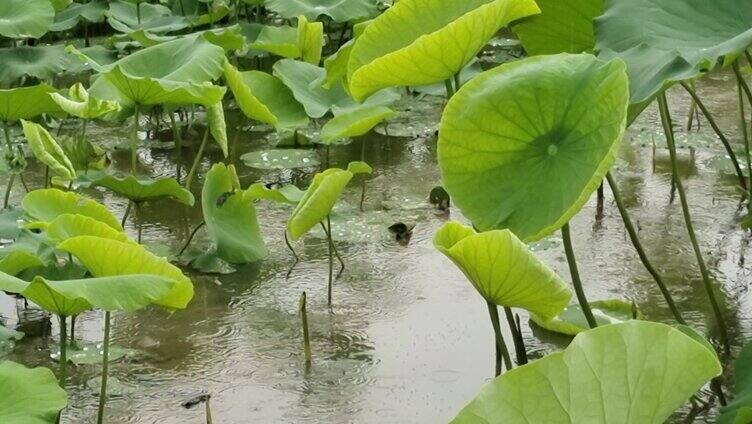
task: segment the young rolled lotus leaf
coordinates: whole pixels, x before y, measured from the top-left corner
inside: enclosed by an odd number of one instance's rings
[[[38,124],[24,120],[21,120],[24,134],[31,150],[36,158],[60,177],[66,180],[72,180],[76,178],[76,171],[63,150],[44,127]]]
[[[477,234],[472,228],[453,221],[443,225],[434,236],[434,246],[454,262],[485,300],[495,305],[522,308],[547,319],[553,318],[566,307],[572,295],[566,284],[549,268],[542,262],[509,230],[496,230]]]
[[[336,0],[266,0],[264,4],[268,9],[274,11],[284,18],[294,18],[302,15],[311,20],[317,20],[320,16],[325,15],[330,17],[336,22],[342,22],[357,21],[374,17],[378,12],[376,0],[350,0],[346,1]]]
[[[195,201],[193,194],[178,183],[174,178],[168,177],[162,177],[154,179],[146,178],[138,178],[130,174],[123,176],[105,174],[93,181],[94,185],[105,187],[119,194],[136,203],[161,199],[170,198],[181,203],[192,206]]]
[[[52,371],[44,367],[28,368],[20,364],[10,361],[2,361],[0,365],[0,379],[3,383],[0,387],[0,422],[9,423],[36,424],[47,424],[55,422],[59,413],[67,404],[67,395],[64,389],[60,388]]]
[[[366,106],[361,108],[355,109],[336,116],[325,124],[321,133],[322,138],[326,143],[330,143],[338,139],[363,136],[381,122],[395,115],[397,113],[387,107],[381,106]]]
[[[277,129],[302,127],[308,124],[308,118],[303,108],[283,82],[277,78],[264,72],[255,71],[240,72],[226,60],[224,67],[224,76],[228,86],[232,92],[239,107],[246,117],[275,126]]]
[[[175,282],[171,289],[163,296],[156,299],[153,303],[172,309],[184,309],[193,297],[193,285],[190,279],[184,275],[180,269],[171,264],[167,260],[152,253],[139,245],[117,240],[85,235],[67,239],[56,247],[61,250],[69,253],[78,258],[94,277],[110,277],[147,274],[166,278]]]
[[[471,0],[459,2],[451,0],[401,0],[373,21],[355,43],[348,66],[348,78],[351,93],[356,100],[362,101],[380,89],[395,86],[426,85],[449,79],[466,65],[502,27],[515,20],[538,13],[539,9],[533,0]]]
[[[71,3],[65,9],[61,10],[55,15],[54,22],[51,27],[51,31],[64,31],[69,30],[75,27],[80,23],[84,22],[93,23],[100,23],[104,21],[105,15],[108,9],[108,5],[106,1],[102,0],[93,0],[86,3]]]
[[[4,65],[0,70],[0,85],[13,86],[23,77],[33,77],[43,81],[51,81],[56,76],[69,68],[70,61],[63,45],[41,45],[39,46],[23,46],[0,49],[0,60]]]
[[[324,89],[331,89],[337,82],[342,81],[344,86],[348,85],[346,80],[347,74],[347,67],[351,53],[355,43],[355,39],[352,39],[343,44],[335,53],[327,57],[324,61],[324,67],[326,71],[326,79],[323,85]]]
[[[287,184],[279,187],[269,187],[263,183],[253,183],[246,191],[248,196],[254,199],[263,199],[272,201],[277,203],[296,204],[302,199],[305,193],[296,186],[291,184]]]
[[[300,56],[303,61],[311,64],[318,65],[321,60],[322,50],[325,43],[324,36],[323,22],[309,22],[303,14],[298,19],[297,40],[300,50]]]
[[[226,125],[224,109],[221,99],[220,101],[206,108],[206,117],[212,137],[219,146],[222,151],[224,157],[228,157],[228,145]]]
[[[51,243],[57,245],[70,238],[84,235],[117,240],[126,243],[134,243],[124,232],[118,231],[106,224],[88,216],[76,214],[62,214],[50,222],[44,229],[44,234]],[[5,273],[13,274],[3,270]]]
[[[734,363],[735,395],[733,399],[728,405],[721,408],[721,413],[718,419],[718,424],[742,424],[751,422],[752,418],[752,343],[748,342],[744,347]]]
[[[575,215],[599,185],[612,164],[625,127],[628,101],[628,84],[624,64],[618,60],[606,63],[586,54],[576,55],[563,54],[552,56],[540,56],[502,65],[473,79],[451,98],[442,117],[438,145],[438,158],[445,187],[457,205],[480,231],[508,228],[525,242],[536,241],[559,229]]]
[[[321,164],[315,151],[299,149],[270,149],[268,150],[254,151],[243,154],[240,158],[246,166],[257,169],[272,170],[290,169],[316,167]]]
[[[287,224],[287,229],[292,240],[296,240],[324,220],[329,214],[346,186],[356,173],[371,173],[371,167],[363,162],[352,162],[346,170],[335,168],[328,169],[315,175],[311,184],[289,218]]]
[[[40,84],[38,85],[0,90],[0,121],[10,122],[22,119],[30,119],[43,114],[60,114],[62,111],[58,105],[53,101],[49,94],[57,91],[54,88],[46,84]]]
[[[217,254],[220,258],[230,263],[236,264],[252,262],[262,259],[268,254],[258,223],[252,197],[239,188],[234,167],[216,163],[207,174],[202,191],[202,209],[209,237],[216,246]]]
[[[179,31],[187,28],[191,26],[191,22],[185,16],[174,16],[168,7],[158,4],[150,4],[147,2],[138,2],[144,4],[136,4],[137,2],[117,1],[112,1],[107,12],[106,11],[107,20],[111,27],[120,32],[127,33],[141,29],[149,31],[153,33],[165,33]]]
[[[0,35],[9,38],[39,38],[48,32],[53,23],[55,13],[55,9],[49,0],[5,0],[0,3]]]
[[[542,13],[524,18],[511,26],[513,31],[519,38],[527,53],[533,55],[592,52],[595,46],[594,25],[594,19],[603,13],[604,5],[604,0],[585,0],[569,1],[547,0],[535,0]]]
[[[535,324],[547,330],[569,335],[575,335],[590,328],[586,318],[579,305],[569,305],[555,317],[549,319],[545,319],[532,314],[531,319]],[[589,302],[594,316],[598,326],[618,323],[634,319],[642,319],[643,317],[633,304],[617,299],[611,300],[601,300]]]
[[[27,214],[36,221],[49,223],[61,215],[66,214],[78,214],[90,217],[106,224],[117,231],[123,230],[119,220],[103,205],[90,198],[71,192],[67,192],[56,189],[40,189],[28,193],[22,201],[22,207]]]
[[[62,110],[71,115],[83,119],[90,119],[99,118],[117,112],[121,109],[120,105],[115,101],[99,99],[91,96],[81,83],[76,83],[68,89],[68,98],[58,93],[49,93],[53,100],[59,105]]]
[[[246,26],[246,32],[252,28],[258,31],[252,39],[251,44],[252,48],[268,52],[275,55],[286,58],[299,58],[301,55],[301,47],[299,43],[299,30],[289,26],[268,26],[257,24],[254,27]]]
[[[465,406],[452,423],[502,423],[506,424],[556,422],[593,422],[604,423],[617,422],[630,424],[663,423],[669,416],[710,379],[721,374],[721,366],[716,354],[703,343],[679,330],[664,324],[636,320],[623,323],[599,327],[579,334],[564,351],[554,353],[536,361],[509,371],[486,385],[475,399]]]

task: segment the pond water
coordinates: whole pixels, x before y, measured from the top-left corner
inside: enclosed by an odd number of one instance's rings
[[[422,100],[403,99],[401,107],[413,111],[386,131],[393,135],[421,134],[405,137],[374,135],[366,137],[366,160],[374,166],[374,176],[367,181],[365,212],[359,212],[360,179],[348,188],[333,220],[335,240],[347,267],[334,285],[334,308],[326,307],[328,265],[326,242],[316,231],[294,245],[302,259],[286,279],[293,260],[281,237],[290,209],[264,202],[257,204],[259,218],[270,252],[269,258],[228,275],[206,275],[189,271],[195,285],[195,297],[187,309],[170,314],[156,308],[133,314],[113,313],[113,344],[132,350],[112,365],[110,374],[114,379],[106,420],[112,423],[205,423],[203,405],[187,410],[182,403],[203,393],[210,394],[214,423],[339,422],[425,423],[449,421],[493,374],[492,332],[484,302],[454,265],[431,246],[432,235],[448,218],[464,220],[457,208],[444,215],[427,203],[429,190],[440,184],[434,133],[443,99],[430,97]],[[683,223],[678,198],[671,202],[669,162],[656,109],[650,107],[628,130],[614,171],[649,254],[690,323],[713,337],[717,331]],[[750,267],[745,260],[749,239],[737,224],[742,214],[734,177],[723,173],[723,149],[703,118],[700,131],[679,131],[680,159],[700,243],[710,265],[732,336],[738,341],[752,335],[748,289]],[[597,218],[594,198],[571,223],[578,262],[589,300],[617,298],[635,302],[648,320],[673,322],[658,288],[640,263],[628,239],[608,189],[602,217]],[[163,252],[177,252],[201,219],[200,206],[189,208],[167,200],[144,205],[128,222],[127,231],[135,237],[137,224],[142,226],[144,242]],[[41,336],[33,324],[38,311],[24,309],[10,297],[0,296],[0,314],[29,334],[6,357],[30,365],[48,365],[56,347],[56,322],[52,323],[51,336]],[[70,405],[64,412],[62,423],[89,423],[96,417],[99,365],[77,366],[69,383]],[[729,75],[720,72],[700,81],[698,91],[731,139],[738,142],[735,86]],[[526,344],[534,357],[565,347],[569,339],[534,327],[520,310]],[[140,149],[142,172],[173,176],[176,165],[172,149]],[[558,234],[532,246],[538,255],[566,280],[570,277]],[[306,172],[259,172],[236,162],[244,186],[254,181],[306,181]],[[303,290],[307,293],[313,356],[312,367],[305,369],[298,301]],[[76,332],[79,340],[96,343],[102,340],[102,314],[93,311],[78,318]],[[679,88],[669,92],[676,124],[683,129],[690,100]],[[343,166],[360,156],[360,141],[332,149],[332,164]],[[238,137],[236,154],[263,148],[263,132],[247,132]],[[106,191],[91,189],[86,192],[122,215],[127,202]],[[409,244],[398,243],[386,228],[397,221],[416,226]],[[123,129],[98,127],[91,131],[101,141],[118,145],[128,137]],[[43,169],[34,163],[26,182],[31,188],[42,185]],[[221,157],[212,149],[202,163],[200,176]],[[201,230],[191,246],[201,251],[208,244]],[[127,151],[115,152],[116,166],[127,167]],[[183,161],[188,166],[196,150],[195,144],[184,149]],[[24,192],[18,185],[11,200],[17,205]],[[688,411],[684,410],[675,415],[678,423]]]

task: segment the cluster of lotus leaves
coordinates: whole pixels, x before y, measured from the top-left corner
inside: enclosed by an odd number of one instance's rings
[[[28,368],[20,364],[10,361],[2,361],[0,365],[0,391],[0,422],[9,423],[38,424],[45,424],[55,422],[59,413],[67,404],[67,393],[58,386],[56,378],[52,371],[44,367]]]
[[[660,323],[634,320],[623,323],[603,326],[580,333],[564,351],[554,353],[526,365],[512,369],[485,385],[475,399],[464,408],[452,422],[457,423],[519,424],[530,423],[590,423],[661,424],[710,379],[721,374],[721,365],[710,344],[688,327],[679,329]]]
[[[495,305],[523,308],[545,320],[552,319],[564,309],[571,299],[572,293],[558,275],[542,262],[509,230],[498,230],[476,233],[471,227],[452,221],[443,225],[436,233],[433,241],[436,248],[453,261],[485,300]]]
[[[625,65],[619,60],[605,62],[587,54],[562,54],[550,56],[538,56],[502,65],[479,75],[460,89],[448,102],[441,120],[438,145],[438,160],[445,187],[455,203],[480,231],[507,228],[525,242],[538,240],[559,229],[577,213],[602,181],[615,159],[615,155],[625,129],[629,96]]]
[[[449,79],[474,58],[477,54],[500,29],[513,21],[540,12],[533,0],[401,0],[371,22],[355,43],[349,58],[347,77],[351,95],[360,102],[377,91],[386,87],[426,85]]]

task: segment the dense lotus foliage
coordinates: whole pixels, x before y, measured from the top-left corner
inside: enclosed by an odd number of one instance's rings
[[[729,328],[702,236],[693,219],[693,207],[677,147],[680,130],[668,96],[681,89],[692,99],[688,129],[701,113],[726,153],[722,160],[738,184],[740,223],[731,231],[747,233],[752,226],[752,72],[752,1],[742,0],[0,0],[0,170],[5,186],[0,222],[0,288],[19,311],[35,310],[54,323],[43,344],[56,346],[47,364],[3,359],[26,335],[0,315],[0,424],[74,423],[85,413],[87,422],[108,422],[110,363],[126,357],[126,349],[110,344],[114,324],[133,325],[140,313],[162,314],[167,330],[198,293],[216,289],[206,279],[256,269],[266,262],[289,262],[285,302],[296,302],[303,259],[315,259],[310,245],[321,239],[328,269],[326,308],[303,291],[299,305],[305,380],[316,368],[317,351],[311,347],[308,312],[332,326],[363,304],[334,309],[348,257],[341,253],[352,219],[369,220],[386,210],[370,183],[391,176],[369,162],[370,135],[413,130],[398,123],[422,119],[420,105],[435,98],[442,115],[428,138],[437,157],[437,184],[429,198],[442,225],[409,247],[413,226],[403,222],[377,227],[408,249],[431,249],[437,260],[456,265],[457,288],[473,292],[490,321],[473,322],[472,330],[494,341],[488,364],[465,362],[467,374],[494,376],[491,380],[478,379],[476,397],[455,405],[446,422],[487,424],[610,423],[637,424],[698,420],[737,424],[752,423],[752,344]],[[672,199],[677,197],[682,211],[670,225],[680,225],[699,271],[681,284],[696,285],[712,315],[705,320],[682,312],[679,294],[647,252],[643,240],[652,239],[630,215],[631,199],[623,197],[616,177],[625,132],[646,109],[655,108],[664,136]],[[657,323],[628,293],[603,293],[581,273],[569,226],[592,199],[617,218],[670,318]],[[174,235],[180,247],[144,243],[143,228],[162,225],[144,218],[155,203],[199,217],[201,223],[186,235]],[[696,88],[712,74],[731,80],[739,91],[726,101],[738,106],[737,129],[718,124]],[[78,316],[96,317],[104,328],[97,348],[87,352],[75,333]],[[561,247],[562,268],[539,257],[535,246],[552,240]],[[520,50],[493,61],[480,59],[501,39]],[[97,368],[95,391],[81,389],[82,367]],[[156,171],[154,151],[169,152],[175,169]],[[339,152],[353,141],[361,156],[345,162]],[[212,420],[208,393],[183,406],[205,403],[205,422]],[[300,329],[281,330],[289,321],[273,322],[282,340]],[[69,401],[98,406],[73,412]],[[604,186],[608,186],[614,202],[604,204]],[[125,205],[117,217],[111,204]],[[356,207],[343,200],[360,196]],[[542,333],[544,342],[529,346]]]

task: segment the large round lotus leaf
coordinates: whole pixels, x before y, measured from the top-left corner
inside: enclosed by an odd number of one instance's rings
[[[557,316],[549,319],[534,315],[531,316],[532,321],[537,325],[545,329],[556,332],[569,335],[575,335],[590,328],[586,318],[579,305],[569,305]],[[589,303],[598,326],[618,323],[634,319],[641,319],[642,315],[632,304],[618,299],[609,300],[591,301]]]
[[[265,7],[277,13],[285,19],[295,18],[302,15],[311,20],[317,20],[320,16],[325,15],[330,17],[336,22],[343,22],[366,19],[375,16],[378,12],[376,0],[266,0]]]
[[[246,166],[257,169],[271,170],[276,169],[289,169],[319,166],[320,162],[315,151],[311,150],[293,149],[272,149],[246,153],[240,158]]]
[[[159,105],[163,104],[180,105],[199,104],[207,107],[219,103],[224,96],[226,89],[208,82],[200,83],[177,82],[169,80],[146,77],[139,77],[123,71],[120,66],[100,76],[91,91],[95,93],[98,88],[97,83],[108,84],[113,87],[123,96],[130,101],[142,105]],[[224,50],[218,47],[220,51]]]
[[[202,191],[202,209],[209,237],[215,244],[218,257],[232,264],[248,263],[262,259],[268,254],[257,220],[253,199],[244,191],[236,189],[237,176],[233,168],[219,163],[213,166],[207,174]]]
[[[351,53],[348,68],[348,77],[351,95],[360,102],[373,93],[385,87],[433,84],[450,78],[464,67],[481,50],[500,28],[513,21],[540,12],[533,0],[401,0],[373,21],[358,38]]]
[[[43,114],[59,114],[63,112],[48,94],[56,92],[54,88],[46,84],[40,84],[33,86],[0,90],[0,121],[13,121],[21,119],[30,119]]]
[[[66,180],[71,180],[76,178],[76,171],[71,162],[61,147],[53,138],[45,128],[38,124],[25,120],[21,120],[24,135],[32,152],[37,159],[60,177]]]
[[[78,214],[88,216],[106,224],[118,231],[123,230],[119,220],[103,205],[94,200],[72,192],[66,192],[56,189],[40,189],[28,193],[22,201],[22,207],[30,217],[38,221],[45,222],[51,222],[60,215],[65,214]]]
[[[117,31],[127,33],[141,29],[156,33],[164,33],[178,31],[190,27],[191,23],[185,16],[173,16],[170,9],[162,5],[145,3],[140,5],[140,21],[137,5],[131,2],[116,1],[111,3],[109,9],[106,13],[109,25]]]
[[[733,400],[726,406],[721,408],[721,414],[718,419],[718,424],[743,424],[752,422],[752,343],[747,342],[734,363],[735,394]]]
[[[298,29],[288,26],[261,26],[258,24],[246,24],[246,30],[254,29],[255,36],[250,40],[252,48],[265,51],[281,57],[290,58],[298,58],[301,54],[300,46],[298,43]]]
[[[224,73],[225,79],[240,109],[248,118],[272,125],[276,128],[293,128],[307,125],[308,118],[303,108],[294,97],[289,88],[279,79],[264,72],[258,71],[240,72],[227,61],[224,66]]]
[[[106,1],[102,0],[93,0],[86,3],[72,3],[66,8],[55,15],[54,22],[50,29],[53,31],[63,31],[71,29],[81,22],[100,23],[104,21],[105,13],[108,9],[108,5]]]
[[[67,393],[57,385],[56,377],[49,369],[41,367],[30,369],[12,361],[5,361],[0,364],[0,422],[6,423],[29,424],[47,424],[55,422],[59,411],[67,406]]]
[[[49,0],[4,0],[0,2],[0,35],[10,38],[39,38],[43,35],[48,32],[53,23],[55,10]]]
[[[542,262],[509,230],[496,230],[477,234],[472,228],[453,221],[442,226],[434,236],[434,246],[455,263],[485,300],[499,306],[522,308],[547,319],[553,318],[567,306],[572,294],[560,277]]]
[[[720,375],[722,369],[716,354],[703,343],[679,330],[663,324],[637,320],[624,323],[599,327],[579,334],[566,349],[507,372],[485,385],[476,398],[461,411],[452,423],[522,424],[527,423],[600,423],[655,424],[664,423],[668,417],[711,378]]]
[[[171,198],[179,202],[192,206],[194,203],[194,197],[192,193],[180,185],[174,178],[168,177],[163,177],[155,179],[140,179],[132,175],[120,176],[105,174],[100,178],[94,179],[93,184],[100,186],[105,187],[135,202],[140,202],[167,198]]]
[[[603,6],[604,0],[572,0],[568,1],[556,0],[535,0],[542,13],[524,19],[513,25],[512,29],[519,38],[527,53],[533,55],[591,52],[595,48],[594,25],[594,19],[603,13]]]
[[[65,71],[70,62],[64,46],[60,45],[53,45],[49,46],[36,46],[32,47],[26,46],[0,49],[0,61],[3,65],[0,69],[0,84],[10,86],[24,76],[28,76],[36,78],[40,80],[50,81],[57,75]]]
[[[367,133],[381,122],[397,114],[387,107],[381,106],[364,106],[344,113],[335,117],[326,123],[322,129],[321,136],[326,143],[330,143],[338,139],[350,137],[356,137],[361,136]]]
[[[1,272],[11,275],[16,275],[27,269],[39,266],[43,266],[44,264],[40,258],[34,254],[25,250],[18,249],[20,250],[12,250],[5,253],[0,259],[0,272]],[[9,249],[7,246],[3,250]]]
[[[99,99],[89,95],[88,91],[79,82],[69,88],[68,98],[58,93],[51,93],[50,95],[55,102],[59,105],[62,110],[71,115],[84,119],[92,119],[101,117],[119,111],[121,107],[117,102]]]
[[[190,279],[184,275],[180,269],[171,264],[166,259],[153,254],[140,245],[87,235],[74,237],[64,241],[56,248],[70,253],[74,256],[96,277],[111,277],[142,274],[158,276],[174,281],[172,288],[167,294],[152,302],[172,309],[184,309],[193,297],[193,285]]]
[[[79,236],[86,235],[112,239],[128,243],[135,243],[129,239],[125,233],[116,230],[104,223],[88,216],[77,214],[62,214],[49,223],[44,230],[45,237],[55,245],[59,244],[68,239]],[[1,270],[12,275],[14,274],[1,269]]]
[[[621,61],[603,62],[590,55],[562,55],[540,56],[502,65],[471,80],[448,103],[441,121],[438,146],[438,158],[445,187],[458,207],[481,231],[508,228],[525,242],[535,241],[557,230],[576,214],[601,182],[613,162],[625,127],[628,99],[628,84],[624,65]]]

